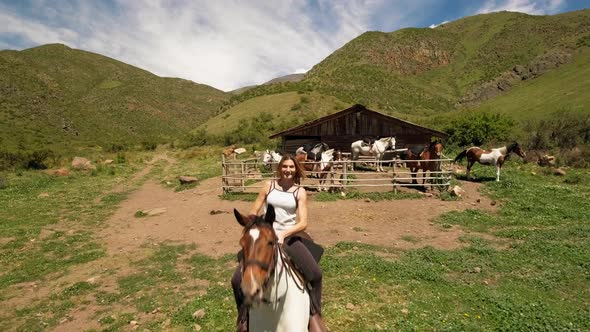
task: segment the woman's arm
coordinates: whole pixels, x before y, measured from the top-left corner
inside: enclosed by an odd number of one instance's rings
[[[279,236],[279,242],[283,242],[282,240],[287,237],[302,231],[306,230],[308,223],[307,195],[306,190],[302,187],[300,187],[297,197],[298,203],[296,224],[290,229],[281,233]]]
[[[266,195],[267,195],[270,188],[270,181],[266,181],[261,188],[249,214],[252,215],[258,215],[261,209],[264,204],[266,199]]]

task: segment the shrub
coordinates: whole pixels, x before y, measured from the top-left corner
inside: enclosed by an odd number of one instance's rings
[[[115,160],[117,164],[124,164],[126,161],[126,155],[123,153],[119,152],[118,154],[117,152],[116,158]]]
[[[568,149],[572,149],[579,145],[590,143],[590,114],[585,114],[566,109],[562,109],[552,113],[548,119],[526,125],[526,131],[530,134],[529,139],[526,145],[528,149],[541,150],[547,150],[555,148]]]
[[[152,151],[156,149],[158,145],[158,143],[154,141],[144,141],[142,142],[141,143],[142,149],[146,151]]]
[[[450,135],[447,141],[448,145],[465,146],[475,145],[478,146],[495,141],[506,141],[510,139],[512,135],[512,130],[514,126],[514,121],[508,116],[500,114],[478,113],[468,113],[460,116],[454,119],[442,130]]]
[[[6,176],[4,174],[0,173],[0,190],[8,187],[8,182]]]
[[[47,161],[55,156],[54,152],[48,149],[38,150],[33,152],[28,155],[26,162],[25,168],[30,169],[47,169]]]
[[[115,153],[122,151],[126,149],[126,147],[124,144],[120,143],[111,143],[104,146],[103,145],[103,149],[108,152]]]

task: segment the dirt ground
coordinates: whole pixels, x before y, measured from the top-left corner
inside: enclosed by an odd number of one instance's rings
[[[248,212],[252,203],[248,202],[221,200],[221,178],[212,178],[204,181],[196,188],[181,192],[173,192],[154,182],[148,182],[135,192],[125,201],[108,222],[108,227],[100,234],[110,254],[131,253],[147,242],[158,243],[164,241],[180,243],[195,243],[202,253],[215,256],[236,252],[241,229],[233,214],[233,208],[244,213]],[[475,208],[493,211],[495,208],[489,198],[478,193],[480,184],[465,182],[460,185],[465,191],[463,198],[458,201],[442,201],[438,198],[425,196],[421,199],[386,201],[352,200],[341,200],[333,202],[315,202],[314,194],[310,193],[308,233],[319,243],[325,246],[331,246],[341,241],[353,241],[404,249],[420,247],[429,245],[440,249],[451,249],[462,245],[457,239],[466,233],[456,226],[446,230],[432,220],[445,212]],[[134,217],[135,212],[150,209],[162,209],[166,211],[160,215],[141,218]]]

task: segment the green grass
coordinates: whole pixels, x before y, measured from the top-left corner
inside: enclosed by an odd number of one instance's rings
[[[446,213],[434,221],[444,229],[461,229],[467,233],[461,238],[462,248],[442,251],[431,247],[407,250],[357,243],[342,242],[327,248],[321,263],[324,274],[324,317],[332,331],[441,330],[502,330],[519,331],[542,330],[590,330],[590,264],[590,227],[586,224],[590,217],[590,174],[587,169],[568,169],[568,178],[546,175],[536,166],[512,161],[503,168],[501,182],[495,182],[495,170],[491,167],[475,167],[472,174],[483,183],[483,192],[498,202],[498,212],[474,210]],[[141,248],[145,255],[124,267],[125,273],[120,275],[116,270],[103,271],[105,275],[116,275],[114,287],[104,288],[99,277],[96,284],[83,279],[58,283],[50,293],[36,301],[2,312],[1,330],[44,330],[55,326],[92,302],[100,307],[92,317],[104,331],[128,330],[130,320],[139,320],[141,330],[190,330],[198,323],[205,331],[228,331],[233,329],[236,312],[229,282],[236,265],[234,254],[213,258],[200,253],[197,245],[169,243],[147,244]],[[21,176],[9,174],[6,188],[0,190],[0,217],[8,222],[0,228],[1,239],[11,238],[0,249],[3,270],[0,276],[2,290],[7,290],[17,282],[42,282],[47,278],[58,279],[72,269],[105,255],[94,234],[126,194],[104,195],[115,185],[129,180],[134,170],[133,156],[129,156],[130,164],[121,165],[114,176],[103,170],[95,174],[77,173],[68,179],[48,177],[36,172],[23,172]],[[211,163],[190,153],[169,168],[157,163],[151,175],[158,179],[194,167],[195,172]],[[58,221],[85,226],[73,232],[49,229]],[[402,240],[419,245],[418,237],[406,235]],[[378,193],[370,199],[394,199],[387,193]],[[205,311],[204,318],[194,318],[192,313],[201,309]],[[40,192],[48,192],[50,197],[38,198]],[[99,204],[92,203],[96,197],[104,197]],[[361,227],[353,227],[354,232],[365,232]],[[354,310],[346,309],[349,303],[354,305]],[[475,231],[487,234],[484,239]],[[0,301],[10,300],[2,295]]]
[[[354,190],[347,192],[344,196],[340,193],[320,192],[315,195],[315,200],[320,201],[327,201],[348,200],[352,199],[357,200],[362,200],[362,199],[374,201],[392,200],[411,199],[418,199],[423,197],[419,193],[409,192],[396,192],[392,191],[386,192],[368,192],[366,193]]]

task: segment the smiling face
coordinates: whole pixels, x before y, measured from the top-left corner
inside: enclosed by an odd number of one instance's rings
[[[290,155],[286,155],[280,160],[277,170],[276,175],[279,179],[293,181],[294,183],[299,184],[301,179],[304,178],[305,174],[301,166],[294,156]]]
[[[296,170],[295,162],[293,160],[287,159],[282,164],[280,169],[281,171],[281,178],[291,180],[293,180]]]

